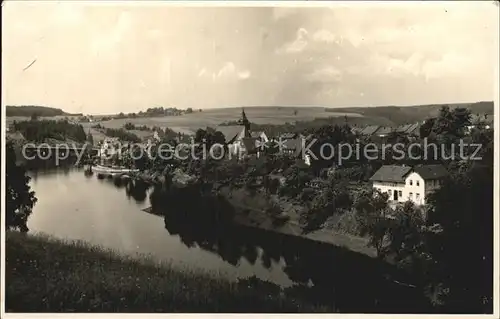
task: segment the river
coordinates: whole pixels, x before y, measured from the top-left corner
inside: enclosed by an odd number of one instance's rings
[[[231,279],[253,276],[282,285],[287,286],[293,283],[283,271],[284,260],[273,261],[269,269],[257,261],[252,265],[242,256],[234,266],[218,255],[194,245],[190,247],[183,243],[180,235],[171,235],[166,228],[163,218],[146,213],[142,210],[150,206],[148,196],[141,202],[127,195],[124,187],[117,187],[111,180],[101,180],[95,176],[85,176],[82,169],[54,169],[47,171],[31,172],[31,185],[38,199],[28,223],[31,232],[42,232],[60,238],[74,240],[82,240],[131,255],[146,254],[159,261],[166,261],[178,266],[216,273]],[[258,249],[258,256],[262,256],[262,249]]]

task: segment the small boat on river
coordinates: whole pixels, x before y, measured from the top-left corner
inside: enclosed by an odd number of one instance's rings
[[[109,166],[95,165],[92,167],[92,171],[98,174],[114,175],[123,174],[138,173],[140,169],[131,169],[123,167],[117,166]]]

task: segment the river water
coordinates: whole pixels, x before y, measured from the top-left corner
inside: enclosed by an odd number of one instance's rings
[[[148,196],[141,202],[128,195],[124,187],[117,187],[111,180],[101,180],[95,176],[85,176],[82,169],[61,169],[45,171],[31,172],[31,185],[38,199],[28,223],[31,232],[42,232],[60,238],[74,240],[82,240],[134,256],[138,253],[149,255],[159,261],[167,261],[177,266],[220,274],[228,279],[243,278],[253,276],[285,286],[289,286],[292,282],[283,270],[284,260],[271,261],[271,265],[256,261],[253,265],[243,255],[235,262],[224,261],[224,257],[195,245],[187,246],[182,240],[180,235],[172,235],[166,228],[163,218],[144,212],[143,209],[150,206]],[[262,249],[257,249],[257,260],[262,254]]]

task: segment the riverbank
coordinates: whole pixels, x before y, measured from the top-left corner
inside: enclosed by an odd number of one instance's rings
[[[231,282],[215,274],[177,268],[169,264],[157,264],[146,256],[135,258],[125,257],[115,252],[80,242],[64,241],[41,235],[25,235],[15,232],[6,232],[6,312],[290,312],[330,312],[334,310],[331,304],[327,306],[314,305],[296,296],[296,288],[282,289],[275,285],[255,279]]]
[[[302,207],[285,202],[280,198],[274,196],[276,201],[280,204],[283,211],[289,219],[278,225],[274,224],[266,210],[266,203],[263,199],[265,194],[257,193],[253,196],[243,189],[229,189],[229,187],[221,188],[221,192],[236,209],[237,213],[233,221],[237,224],[299,237],[324,243],[330,244],[372,257],[376,257],[376,250],[368,245],[368,239],[352,235],[339,232],[331,229],[323,228],[313,231],[305,233],[299,223],[299,214]]]
[[[260,190],[258,190],[253,194],[243,188],[239,188],[227,186],[222,186],[218,188],[218,193],[223,196],[231,205],[234,209],[235,214],[233,220],[235,224],[283,234],[334,245],[340,247],[374,258],[377,256],[376,250],[368,245],[368,239],[325,227],[309,232],[304,232],[302,227],[299,222],[300,215],[305,207],[292,203],[284,198],[276,195],[267,195]],[[269,214],[268,210],[270,206],[270,199],[277,203],[286,218],[281,222],[277,224]],[[149,175],[146,172],[137,179],[147,183],[147,179],[144,177]],[[143,210],[148,213],[153,213],[151,207]],[[174,174],[174,179],[177,178],[178,174]]]

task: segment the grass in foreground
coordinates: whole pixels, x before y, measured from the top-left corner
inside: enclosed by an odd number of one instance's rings
[[[328,307],[320,307],[306,301],[295,298],[277,286],[253,280],[247,280],[236,283],[211,275],[187,270],[178,269],[170,265],[154,263],[148,257],[139,260],[121,256],[114,252],[80,242],[63,241],[40,235],[25,235],[15,232],[6,232],[6,312],[13,312],[328,312],[334,310]]]

